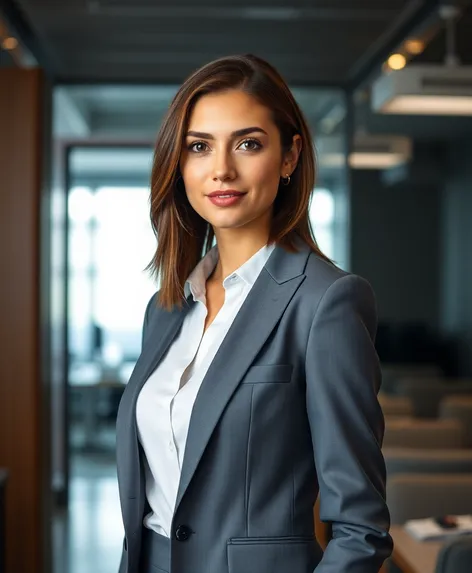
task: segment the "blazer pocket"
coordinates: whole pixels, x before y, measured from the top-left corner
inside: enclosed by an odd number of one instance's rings
[[[290,381],[293,368],[293,366],[289,364],[274,364],[272,365],[257,365],[253,366],[249,369],[244,377],[242,382],[247,384],[262,383],[286,383]]]
[[[230,539],[227,544],[228,573],[286,573],[290,571],[297,573],[312,573],[321,559],[321,551],[317,545],[315,538],[311,537],[238,538]]]
[[[230,538],[228,542],[227,541],[228,545],[259,545],[280,544],[303,543],[315,541],[315,534],[307,536],[286,536],[264,537],[240,537]]]

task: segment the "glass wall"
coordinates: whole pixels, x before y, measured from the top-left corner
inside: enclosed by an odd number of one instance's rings
[[[347,108],[345,94],[339,90],[334,90],[296,87],[292,90],[308,122],[313,135],[317,159],[317,179],[310,206],[310,215],[315,237],[322,251],[344,269],[349,268],[348,251],[348,211],[349,205],[347,155],[347,143],[346,124]]]
[[[69,384],[71,388],[73,422],[70,433],[70,446],[87,451],[94,451],[113,448],[113,428],[117,402],[140,353],[142,321],[146,304],[156,287],[145,269],[154,254],[155,240],[149,221],[149,189],[147,184],[152,153],[150,149],[104,148],[77,148],[70,150],[70,174],[71,186],[68,198],[68,330],[69,352]],[[125,172],[126,163],[133,167]]]
[[[146,304],[156,287],[145,269],[154,254],[155,240],[149,220],[149,179],[152,151],[149,147],[84,147],[78,146],[71,149],[69,155],[68,229],[67,304],[68,324],[68,412],[70,476],[69,491],[69,518],[66,537],[68,546],[67,573],[80,573],[90,570],[113,573],[118,570],[123,534],[115,467],[115,423],[120,398],[140,353],[142,322]]]
[[[100,186],[95,188],[78,186],[71,189],[69,197],[69,347],[73,360],[101,360],[108,368],[123,362],[136,360],[140,350],[139,337],[145,305],[155,288],[144,269],[154,253],[155,239],[149,223],[148,187],[130,187]]]

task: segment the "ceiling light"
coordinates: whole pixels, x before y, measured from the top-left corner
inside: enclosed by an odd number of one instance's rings
[[[416,39],[410,39],[405,42],[404,47],[407,52],[412,55],[417,55],[421,54],[424,50],[425,46],[423,41]]]
[[[317,152],[319,166],[324,169],[333,169],[337,170],[345,168],[348,163],[351,168],[362,169],[386,169],[407,163],[412,155],[412,144],[410,139],[402,136],[390,135],[374,135],[358,132],[354,138],[352,151],[347,159],[344,147],[344,143],[339,136],[322,136],[317,138]]]
[[[396,97],[386,104],[383,108],[383,113],[398,114],[438,115],[472,115],[472,97],[448,96],[424,96],[405,95]]]
[[[383,75],[372,85],[372,106],[374,110],[381,113],[450,116],[472,115],[472,66],[461,66],[454,50],[455,42],[455,20],[460,12],[456,6],[443,6],[440,12],[442,17],[445,21],[446,35],[446,56],[444,65],[428,64],[412,65],[393,73]]]
[[[392,153],[379,153],[357,152],[352,152],[349,157],[349,167],[356,169],[388,169],[405,163],[403,155]]]
[[[360,169],[386,169],[398,166],[404,164],[411,158],[412,152],[412,145],[410,139],[402,136],[382,135],[374,135],[359,133],[354,138],[353,150],[349,157],[348,161],[351,168]]]
[[[397,53],[390,56],[387,62],[389,68],[395,71],[400,70],[404,68],[406,64],[406,59],[404,55],[402,54]]]
[[[472,115],[472,66],[445,66],[430,64],[413,65],[391,74],[381,76],[372,86],[372,107],[377,112],[388,114],[452,115]]]
[[[6,37],[2,42],[2,48],[6,50],[11,51],[17,48],[18,44],[18,40],[16,38],[12,37]]]

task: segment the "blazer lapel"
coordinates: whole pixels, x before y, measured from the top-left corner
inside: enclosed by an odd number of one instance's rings
[[[192,411],[176,503],[176,510],[184,495],[207,445],[222,413],[241,380],[276,325],[293,296],[305,277],[303,273],[309,253],[308,247],[300,242],[299,246],[300,252],[290,253],[277,246],[260,274],[243,304],[218,350],[203,380]]]
[[[136,371],[138,382],[136,385],[136,391],[140,390],[149,376],[155,369],[176,336],[183,322],[186,315],[194,303],[190,294],[181,309],[175,308],[169,312],[162,309],[158,309],[153,316],[149,325],[149,332],[146,336],[146,341],[140,357],[130,382],[132,381]]]

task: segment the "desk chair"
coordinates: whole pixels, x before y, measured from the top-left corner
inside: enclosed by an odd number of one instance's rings
[[[472,537],[457,538],[451,542],[446,544],[440,551],[436,567],[436,573],[470,573],[472,570]]]
[[[390,512],[392,524],[403,525],[407,520],[425,518],[436,516],[472,514],[472,473],[462,474],[397,474],[387,480],[387,502]]]

